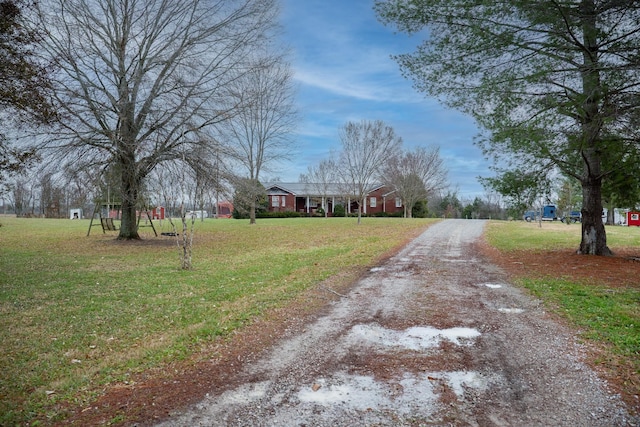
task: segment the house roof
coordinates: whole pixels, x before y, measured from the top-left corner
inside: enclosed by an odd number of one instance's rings
[[[295,195],[300,196],[306,195],[310,193],[312,188],[311,184],[303,183],[283,183],[280,182],[276,183],[272,183],[264,184],[268,194],[282,194],[282,193]]]
[[[339,190],[339,184],[331,183],[326,184],[326,187],[323,185],[311,183],[284,183],[279,182],[275,183],[269,183],[264,185],[268,194],[277,195],[290,194],[301,197],[308,196],[317,196],[321,195],[330,196],[341,196],[345,193]]]
[[[341,190],[341,185],[337,183],[327,183],[326,185],[314,183],[287,183],[278,182],[274,183],[268,183],[264,184],[267,193],[271,195],[283,195],[290,194],[301,197],[308,196],[333,196],[340,197],[344,196],[344,191]],[[377,190],[383,187],[383,185],[377,184],[371,187],[369,193]],[[389,191],[386,195],[393,193],[393,191]]]

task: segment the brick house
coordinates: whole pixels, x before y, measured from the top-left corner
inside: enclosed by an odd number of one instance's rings
[[[401,199],[395,195],[395,190],[392,190],[384,186],[379,186],[368,193],[363,213],[368,214],[372,214],[384,212],[389,214],[396,213],[404,213],[404,206]]]
[[[343,205],[349,213],[357,212],[358,204],[354,197],[345,196],[337,184],[328,184],[324,186],[306,183],[270,183],[265,185],[268,198],[268,212],[289,212],[293,211],[305,214],[314,214],[321,208],[325,208],[329,215],[333,214],[337,205]],[[390,214],[404,212],[404,207],[401,200],[394,195],[394,191],[384,186],[375,186],[366,196],[362,214],[373,214],[385,212]]]

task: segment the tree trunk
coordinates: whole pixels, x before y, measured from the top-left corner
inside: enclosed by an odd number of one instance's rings
[[[120,231],[118,237],[119,240],[125,240],[140,239],[138,232],[137,216],[136,207],[136,202],[132,202],[126,198],[122,202],[122,217]]]
[[[123,160],[122,165],[122,217],[120,230],[118,240],[124,240],[141,239],[138,233],[137,214],[136,210],[138,197],[140,189],[141,181],[136,172],[135,160],[127,162]]]
[[[601,255],[611,255],[612,253],[608,247],[606,241],[606,233],[602,218],[601,179],[590,177],[582,182],[583,196],[582,221],[582,238],[578,254]]]
[[[613,203],[608,202],[607,205],[606,225],[615,225],[615,207],[614,203]]]
[[[190,218],[192,227],[190,234],[189,232],[187,215],[183,208],[181,217],[182,223],[182,242],[181,265],[183,270],[190,270],[192,267],[192,260],[193,226],[195,222],[195,218]]]
[[[584,166],[582,181],[583,198],[582,219],[582,239],[578,253],[594,255],[612,255],[606,244],[606,233],[602,218],[602,176],[601,133],[603,121],[600,105],[602,98],[602,85],[600,76],[598,60],[597,23],[594,0],[582,0],[581,5],[581,11],[583,15],[583,36],[584,46],[583,57],[584,65],[582,73],[582,88],[584,99],[581,107],[582,113],[582,155]]]
[[[250,217],[250,224],[255,224],[256,222],[256,195],[252,193],[251,202],[249,215]]]

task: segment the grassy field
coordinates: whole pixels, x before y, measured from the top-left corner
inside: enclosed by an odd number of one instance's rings
[[[212,340],[224,336],[269,309],[285,303],[313,285],[334,274],[367,266],[423,229],[433,220],[378,218],[365,218],[359,227],[354,218],[312,218],[259,220],[254,227],[246,221],[208,219],[195,224],[193,271],[180,270],[179,251],[174,237],[152,237],[150,228],[140,229],[146,238],[140,243],[116,242],[114,232],[104,236],[100,227],[93,227],[91,235],[86,237],[89,220],[20,219],[0,217],[0,371],[0,426],[40,422],[48,424],[65,416],[54,409],[60,401],[84,406],[107,384],[126,380],[131,373],[185,358]],[[166,221],[158,231],[172,231]]]

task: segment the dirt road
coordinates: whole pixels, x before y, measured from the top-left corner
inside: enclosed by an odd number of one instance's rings
[[[257,362],[243,368],[233,384],[242,384],[218,393],[213,391],[194,407],[165,421],[161,426],[386,426],[446,425],[465,426],[618,426],[637,425],[640,421],[629,416],[617,397],[607,393],[605,386],[581,360],[582,349],[569,330],[555,322],[545,312],[540,303],[506,282],[500,270],[484,261],[472,250],[484,227],[483,221],[447,220],[432,226],[387,262],[373,269],[314,322],[287,334]]]

